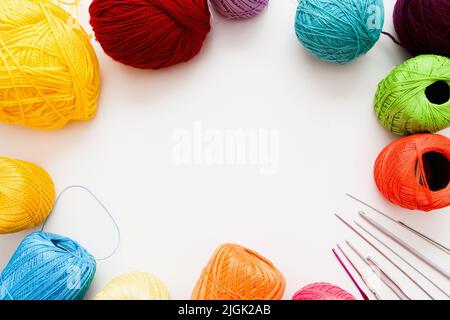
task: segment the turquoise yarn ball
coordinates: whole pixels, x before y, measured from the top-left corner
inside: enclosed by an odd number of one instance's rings
[[[379,38],[384,24],[384,6],[382,0],[300,0],[297,10],[295,24],[295,29],[298,39],[306,49],[316,57],[321,60],[334,63],[343,64],[347,63],[366,53],[372,48]]]
[[[66,237],[44,232],[35,232],[24,238],[0,276],[0,300],[79,300],[84,297],[93,279],[96,269],[96,262],[92,255],[83,248],[76,242]]]

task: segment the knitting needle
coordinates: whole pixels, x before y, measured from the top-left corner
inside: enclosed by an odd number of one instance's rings
[[[348,193],[346,193],[347,196],[371,209],[388,219],[404,228],[413,233],[417,236],[421,237],[424,240],[441,250],[447,254],[450,254],[450,248],[449,248],[426,235],[420,232],[399,220],[396,220],[391,217],[385,213],[379,210],[367,203],[363,201]]]
[[[359,213],[360,217],[370,224],[375,228],[386,236],[390,238],[395,242],[428,265],[429,266],[444,276],[448,279],[450,279],[450,275],[444,270],[429,259],[405,242],[396,236],[391,232],[367,216],[364,212],[360,211]]]
[[[411,300],[411,298],[407,296],[404,292],[394,280],[380,267],[375,263],[371,257],[366,257],[367,261],[368,261],[370,266],[374,272],[379,272],[382,280],[396,295],[399,299],[404,300]]]
[[[377,292],[369,283],[366,278],[357,268],[351,260],[344,251],[338,243],[337,246],[337,247],[344,256],[346,259],[357,273],[365,285],[373,295],[374,296],[376,300],[382,300],[382,299]]]
[[[354,253],[356,253],[359,258],[374,272],[378,279],[384,283],[400,300],[406,300],[403,298],[407,295],[394,283],[393,285],[393,281],[389,281],[390,277],[382,270],[380,268],[376,268],[373,263],[372,265],[370,262],[369,257],[364,257],[359,250],[356,249],[349,241],[345,241],[348,246],[352,249]],[[398,293],[401,292],[402,294]]]
[[[385,243],[368,230],[357,222],[358,221],[354,221],[354,222],[358,227],[364,231],[381,244],[392,253],[401,260],[418,273],[423,277],[437,289],[442,293],[448,297],[450,297],[447,293],[424,274],[404,258],[401,256],[391,248]]]
[[[341,217],[337,214],[335,214],[336,217],[349,228],[361,238],[366,242],[381,255],[389,262],[393,265],[412,282],[423,292],[431,299],[434,300],[434,298],[418,283],[399,266],[391,259],[379,249],[369,240],[357,230]]]
[[[332,251],[334,255],[338,261],[349,277],[360,293],[364,300],[369,300],[368,296],[365,293],[358,284],[350,272],[341,259],[334,248]]]

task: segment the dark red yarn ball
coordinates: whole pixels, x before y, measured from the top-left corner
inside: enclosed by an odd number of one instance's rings
[[[210,30],[210,13],[207,0],[94,0],[89,9],[91,17],[90,21],[97,39],[106,53],[119,62],[138,68],[153,69],[159,69],[187,61],[197,55],[201,49],[205,39]]]
[[[394,26],[402,46],[414,55],[427,54],[435,54],[450,57],[450,0],[398,0],[395,6],[394,13]]]

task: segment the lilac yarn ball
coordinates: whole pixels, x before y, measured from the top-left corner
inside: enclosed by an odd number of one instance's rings
[[[211,0],[212,3],[217,12],[219,12],[223,16],[228,19],[244,19],[251,18],[259,14],[268,4],[269,0]]]

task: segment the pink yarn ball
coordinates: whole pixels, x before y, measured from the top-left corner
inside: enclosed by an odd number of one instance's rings
[[[354,296],[337,286],[327,283],[314,283],[306,286],[294,294],[292,300],[357,300]]]

